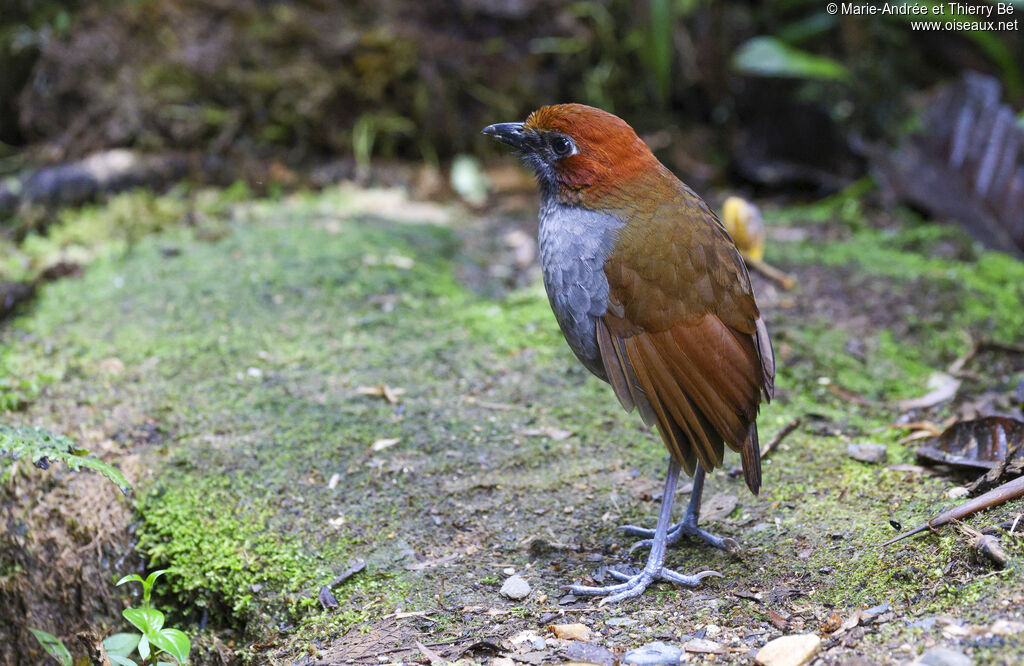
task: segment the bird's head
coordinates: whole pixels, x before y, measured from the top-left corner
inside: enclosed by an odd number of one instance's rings
[[[658,169],[660,164],[647,146],[626,122],[614,115],[599,109],[579,104],[561,104],[543,107],[535,111],[522,123],[501,123],[488,126],[482,132],[514,147],[535,172],[546,195],[553,195],[566,202],[578,203],[613,192],[645,172]]]

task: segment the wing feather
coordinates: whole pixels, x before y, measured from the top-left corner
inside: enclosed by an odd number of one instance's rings
[[[607,312],[597,322],[597,336],[603,364],[617,397],[625,408],[637,407],[647,423],[655,422],[671,455],[691,474],[697,461],[708,470],[722,465],[725,446],[740,452],[747,486],[756,494],[761,484],[760,458],[756,420],[762,398],[770,400],[774,392],[775,363],[770,338],[756,305],[742,258],[715,216],[692,191],[681,185],[676,207],[662,205],[642,224],[625,226],[604,270],[610,286]]]

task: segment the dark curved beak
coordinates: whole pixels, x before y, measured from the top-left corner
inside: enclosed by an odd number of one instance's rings
[[[500,123],[487,126],[481,131],[485,135],[493,137],[520,150],[526,148],[532,137],[532,133],[526,130],[523,123]]]

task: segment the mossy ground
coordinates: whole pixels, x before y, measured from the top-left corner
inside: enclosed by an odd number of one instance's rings
[[[1021,543],[1005,540],[1011,567],[997,575],[972,560],[965,540],[950,529],[884,549],[877,545],[893,534],[890,518],[912,526],[953,504],[944,495],[958,481],[901,466],[867,465],[845,457],[847,442],[870,441],[887,444],[890,463],[912,463],[913,453],[887,425],[897,416],[892,400],[925,394],[928,375],[945,369],[969,344],[964,331],[1014,344],[1024,340],[1024,264],[980,250],[953,229],[919,224],[909,212],[866,214],[858,191],[811,207],[770,211],[768,260],[796,274],[801,286],[790,294],[754,278],[779,357],[779,395],[761,414],[762,442],[796,416],[806,421],[766,462],[762,496],[754,499],[723,469],[711,475],[705,498],[723,492],[739,496],[739,507],[709,527],[743,544],[735,556],[692,543],[670,554],[670,565],[689,572],[712,567],[725,575],[694,591],[660,586],[640,600],[597,610],[590,604],[559,605],[560,587],[622,560],[628,541],[614,529],[623,522],[653,522],[656,505],[636,490],[663,473],[664,451],[657,437],[621,411],[609,390],[583,371],[563,343],[537,284],[494,301],[477,296],[453,277],[463,261],[458,234],[487,233],[478,219],[440,226],[395,222],[365,213],[356,190],[338,189],[319,194],[226,205],[209,211],[220,233],[176,226],[97,255],[83,277],[49,284],[33,307],[3,333],[7,368],[32,369],[28,410],[10,418],[60,429],[62,409],[73,406],[113,447],[108,459],[137,453],[137,549],[150,567],[169,567],[163,600],[176,608],[179,621],[234,629],[235,654],[259,663],[291,661],[305,655],[325,659],[413,656],[414,642],[451,643],[450,658],[480,638],[503,639],[563,614],[601,631],[596,641],[618,650],[716,625],[740,647],[753,648],[781,632],[768,619],[769,609],[791,616],[790,630],[813,630],[832,613],[889,602],[895,611],[891,622],[828,643],[830,660],[861,653],[877,661],[907,659],[897,648],[947,642],[939,630],[908,627],[917,617],[946,614],[977,624],[1019,617]],[[984,661],[1014,663],[1024,647],[1012,639],[965,639],[958,646]],[[316,592],[358,558],[368,568],[334,590],[341,608],[325,613]],[[521,603],[504,600],[497,591],[509,567],[525,575],[535,591]],[[984,390],[1006,390],[1021,378],[1019,365],[984,382]],[[1019,501],[968,521],[980,527],[1019,513]],[[384,386],[398,392],[397,402],[366,389]],[[639,621],[629,628],[604,623],[622,615]],[[552,427],[573,433],[551,438]]]

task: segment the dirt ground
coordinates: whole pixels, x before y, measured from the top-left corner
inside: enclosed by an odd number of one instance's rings
[[[789,292],[755,274],[755,290],[776,344],[779,394],[759,419],[763,443],[797,417],[802,424],[766,458],[762,495],[747,494],[733,458],[708,477],[703,524],[741,544],[733,554],[687,540],[669,554],[668,565],[681,572],[720,571],[694,590],[659,584],[639,599],[607,607],[566,593],[565,584],[608,581],[607,567],[644,561],[626,556],[631,541],[616,530],[623,523],[653,524],[666,461],[662,443],[577,364],[561,339],[536,276],[532,199],[511,198],[481,217],[455,208],[406,201],[400,193],[343,189],[235,205],[223,213],[228,232],[212,240],[175,228],[93,262],[82,277],[55,282],[1,334],[10,366],[39,374],[42,388],[26,408],[3,418],[66,433],[127,474],[137,490],[129,503],[94,476],[22,466],[2,502],[8,532],[0,541],[0,600],[5,612],[4,664],[40,663],[25,627],[37,626],[69,639],[85,629],[101,637],[120,630],[117,578],[136,569],[170,568],[157,599],[173,624],[193,636],[195,663],[323,664],[408,662],[543,663],[614,660],[655,640],[680,648],[687,662],[746,663],[766,641],[787,634],[818,634],[822,664],[907,663],[936,645],[968,655],[976,663],[1015,664],[1024,658],[1020,538],[1002,533],[1010,564],[999,570],[973,553],[969,538],[952,528],[882,548],[880,542],[957,503],[949,494],[969,479],[919,465],[904,431],[887,425],[993,413],[1021,414],[1017,387],[1024,377],[1024,357],[1007,350],[982,352],[964,365],[958,396],[928,409],[900,410],[895,401],[926,395],[931,374],[944,371],[978,339],[1022,344],[1024,267],[1008,258],[980,251],[956,229],[920,223],[910,212],[883,210],[859,192],[796,208],[764,202],[769,226],[767,260],[797,278]],[[321,587],[362,559],[366,568],[332,589],[338,607],[326,609],[317,600]],[[1019,500],[966,521],[979,530],[1020,515]],[[885,460],[867,464],[847,456],[848,444],[884,444]],[[531,592],[516,602],[498,592],[512,573],[524,577]],[[551,625],[584,624],[571,638],[559,638]]]

